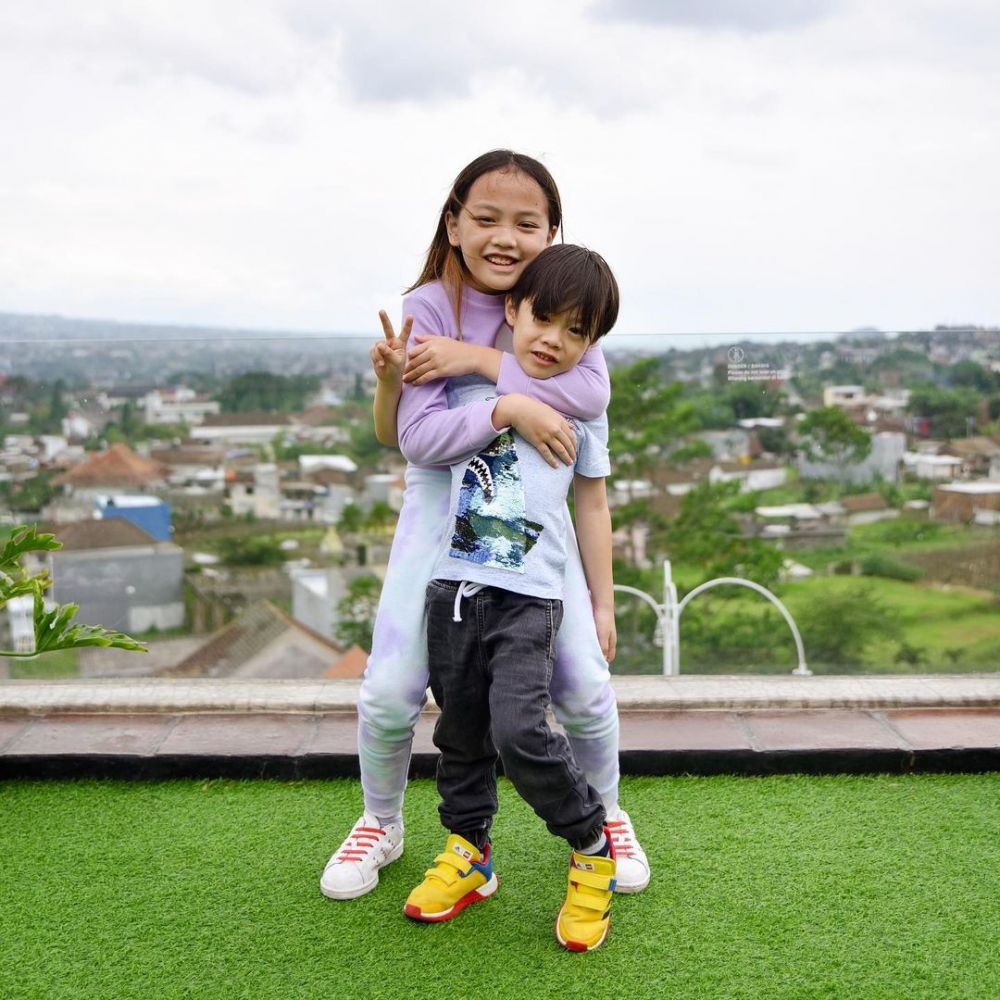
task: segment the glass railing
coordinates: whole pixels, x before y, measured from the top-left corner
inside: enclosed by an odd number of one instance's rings
[[[789,673],[805,664],[812,673],[940,673],[993,671],[1000,665],[1000,330],[950,329],[900,334],[610,337],[604,347],[612,374],[610,499],[613,519],[618,642],[615,673]],[[0,659],[0,676],[22,679],[79,676],[258,677],[356,676],[363,667],[402,495],[404,463],[398,451],[378,445],[371,425],[370,337],[305,337],[107,325],[5,316],[0,372],[0,540],[21,523],[54,532],[64,546],[41,561],[52,573],[51,601],[79,604],[78,620],[128,632],[148,644],[147,655],[95,647]],[[31,609],[21,599],[0,612],[0,649],[25,654],[33,648]]]

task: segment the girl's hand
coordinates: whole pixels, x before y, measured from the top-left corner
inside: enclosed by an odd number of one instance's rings
[[[404,372],[403,381],[410,384],[419,385],[438,379],[483,372],[483,366],[491,354],[499,358],[500,352],[495,349],[456,340],[450,337],[428,334],[419,334],[414,337],[416,346],[410,350]]]
[[[616,644],[617,640],[614,607],[606,609],[594,607],[594,619],[601,651],[608,663],[612,662],[616,653]]]
[[[561,414],[546,404],[521,394],[510,394],[499,398],[494,414],[494,426],[509,424],[536,449],[550,466],[557,468],[560,461],[567,465],[575,464],[576,457],[575,434],[571,425]]]
[[[376,376],[382,382],[389,386],[399,385],[406,357],[406,347],[413,323],[413,316],[406,316],[399,337],[396,336],[391,322],[385,310],[380,310],[379,315],[385,339],[376,343],[370,350],[370,356]]]

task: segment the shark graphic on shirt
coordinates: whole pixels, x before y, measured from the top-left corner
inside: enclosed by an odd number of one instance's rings
[[[503,432],[467,463],[458,497],[455,525],[449,555],[488,567],[524,573],[524,558],[538,540],[543,526],[526,518],[524,488],[520,473],[515,442],[511,432]]]

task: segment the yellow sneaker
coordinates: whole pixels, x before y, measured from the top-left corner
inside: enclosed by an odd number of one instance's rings
[[[492,869],[491,849],[489,843],[482,853],[472,844],[457,834],[451,834],[448,839],[444,851],[436,857],[434,866],[425,873],[425,878],[410,894],[404,907],[404,914],[413,919],[426,922],[438,922],[450,920],[468,906],[491,896],[498,889],[498,880]]]
[[[611,905],[615,888],[616,863],[614,857],[585,855],[573,850],[571,854],[567,894],[556,920],[555,931],[558,942],[570,951],[581,952],[597,949],[604,941],[609,931]]]

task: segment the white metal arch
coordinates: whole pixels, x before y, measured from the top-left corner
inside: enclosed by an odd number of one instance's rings
[[[664,603],[659,603],[647,593],[629,585],[615,584],[613,590],[638,597],[653,609],[663,641],[663,675],[678,675],[680,671],[679,640],[679,622],[681,612],[694,597],[713,587],[724,584],[733,584],[747,587],[759,593],[776,606],[785,619],[792,633],[796,647],[798,662],[793,674],[803,676],[812,675],[807,665],[801,636],[793,618],[781,601],[771,592],[759,584],[744,578],[729,577],[715,578],[700,585],[688,593],[682,601],[678,603],[676,586],[672,580],[670,561],[664,561]]]

